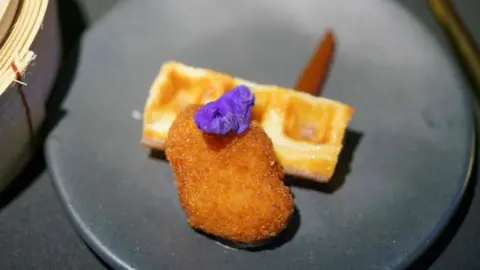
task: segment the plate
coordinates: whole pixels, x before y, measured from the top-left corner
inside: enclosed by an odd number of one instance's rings
[[[75,226],[95,252],[116,269],[388,269],[405,267],[427,248],[451,217],[464,191],[472,161],[474,134],[469,91],[451,55],[440,44],[434,28],[417,19],[411,11],[398,2],[376,0],[364,1],[272,1],[247,2],[210,0],[201,2],[144,0],[125,2],[119,5],[88,31],[82,39],[76,75],[64,104],[65,115],[50,135],[47,145],[47,157],[54,184]],[[149,88],[164,61],[177,60],[190,65],[214,69],[257,82],[292,86],[319,39],[327,27],[334,29],[338,44],[328,80],[324,86],[322,95],[350,104],[356,109],[346,139],[346,145],[332,183],[324,185],[289,179],[298,214],[282,237],[266,248],[254,251],[228,249],[191,229],[179,204],[171,168],[166,161],[151,156],[149,150],[140,146],[142,127],[141,114]]]

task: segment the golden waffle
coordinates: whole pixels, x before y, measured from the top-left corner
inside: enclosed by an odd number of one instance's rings
[[[261,85],[211,70],[191,67],[174,61],[164,63],[149,92],[149,96],[144,109],[142,145],[152,148],[162,150],[170,128],[178,113],[190,104],[203,104],[217,99],[223,94],[237,85],[243,84],[249,87],[255,95],[255,103],[252,114],[253,121],[258,121],[271,139],[278,159],[287,174],[293,175],[321,182],[327,182],[333,174],[341,151],[346,128],[353,113],[353,108],[340,102],[272,85]]]

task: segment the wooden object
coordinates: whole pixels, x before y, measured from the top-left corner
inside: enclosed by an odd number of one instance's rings
[[[0,44],[1,44],[11,28],[12,25],[16,14],[20,5],[20,0],[0,0]]]
[[[476,88],[476,92],[477,98],[480,97],[480,54],[478,48],[470,34],[464,25],[464,24],[458,15],[453,5],[447,0],[428,0],[430,6],[437,20],[450,38],[453,45],[456,49],[462,63]]]
[[[45,102],[54,83],[59,65],[60,59],[60,41],[57,17],[56,1],[40,0],[25,0],[20,2],[15,14],[15,18],[8,30],[0,49],[0,147],[1,151],[0,158],[0,190],[16,176],[29,160],[34,150],[32,143],[34,135],[40,126],[45,116]],[[0,31],[5,28],[5,25],[0,25]],[[3,14],[10,14],[7,8]],[[9,21],[0,20],[1,24]]]

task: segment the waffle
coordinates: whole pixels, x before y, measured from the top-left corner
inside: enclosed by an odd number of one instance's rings
[[[147,147],[164,151],[164,143],[168,135],[168,131],[178,113],[190,104],[204,104],[217,99],[223,94],[237,85],[243,84],[249,87],[255,95],[255,103],[252,113],[252,121],[258,121],[272,141],[277,158],[287,174],[321,182],[327,182],[333,175],[342,148],[345,131],[353,113],[353,108],[340,102],[273,85],[263,85],[211,70],[187,66],[179,62],[170,61],[163,64],[149,92],[149,96],[144,109],[142,144]]]

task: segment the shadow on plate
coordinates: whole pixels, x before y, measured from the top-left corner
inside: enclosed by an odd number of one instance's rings
[[[118,0],[100,0],[102,1],[94,0],[73,0],[77,2],[80,9],[85,16],[88,21],[93,23],[100,20],[111,10],[117,5],[124,1]],[[64,1],[62,0],[56,0],[59,1]]]
[[[320,192],[329,193],[333,193],[342,187],[345,182],[347,176],[350,172],[350,165],[353,159],[354,153],[360,142],[363,135],[362,133],[348,129],[345,136],[344,146],[340,154],[338,163],[334,174],[332,178],[329,182],[325,183],[321,183],[288,175],[285,176],[285,182],[288,186],[308,189],[315,190]]]
[[[0,209],[4,207],[24,190],[32,184],[35,179],[44,171],[45,163],[42,146],[46,136],[55,125],[65,114],[60,105],[67,93],[74,76],[78,60],[79,54],[78,41],[80,36],[86,27],[85,21],[75,1],[71,0],[58,1],[58,16],[60,27],[60,32],[62,39],[62,58],[59,71],[50,97],[46,104],[47,117],[40,130],[38,136],[38,149],[31,160],[23,170],[2,192],[0,199]]]
[[[168,162],[167,158],[166,157],[165,151],[154,149],[150,149],[149,156],[150,157],[154,159],[162,160],[163,161]]]
[[[291,241],[294,237],[298,231],[301,222],[300,216],[300,212],[295,205],[294,212],[290,218],[287,228],[274,238],[251,244],[247,245],[231,241],[209,234],[200,230],[193,229],[198,233],[212,240],[217,242],[223,246],[234,249],[243,250],[251,252],[258,252],[268,250],[273,250],[278,248]]]

